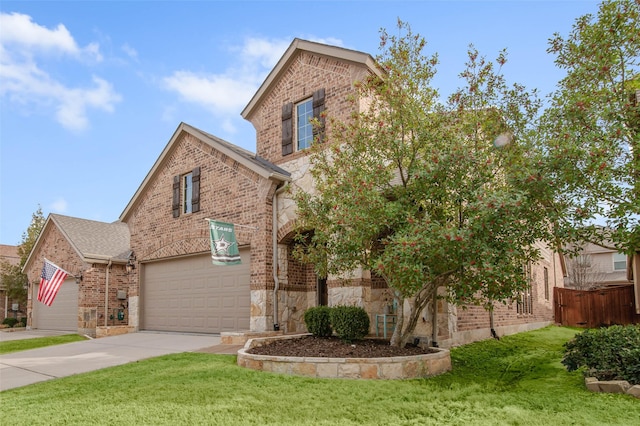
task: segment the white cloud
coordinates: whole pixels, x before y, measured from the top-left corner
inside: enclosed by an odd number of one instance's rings
[[[45,69],[47,65],[47,56],[55,54],[85,63],[89,61],[98,62],[102,60],[98,43],[91,43],[84,47],[79,47],[65,26],[60,23],[53,31],[33,22],[30,16],[15,13],[11,14],[1,13],[0,19],[0,78],[3,83],[0,87],[0,97],[7,97],[10,102],[29,107],[40,106],[54,114],[57,121],[66,128],[75,131],[81,131],[89,126],[88,109],[99,109],[109,112],[113,111],[115,104],[121,100],[121,96],[115,91],[110,83],[92,75],[90,87],[71,87],[52,77]]]
[[[11,45],[19,46],[24,53],[39,51],[47,53],[57,52],[79,57],[84,55],[97,61],[102,61],[98,43],[91,43],[83,48],[79,47],[65,26],[61,23],[53,30],[48,29],[33,22],[30,16],[18,13],[13,13],[9,14],[3,13],[0,16],[0,27],[2,27],[2,32],[0,32],[0,40],[3,46]]]
[[[93,81],[95,87],[86,89],[68,89],[61,91],[59,98],[60,102],[57,109],[56,116],[59,122],[65,127],[72,130],[82,130],[88,126],[88,120],[86,114],[86,110],[91,107],[104,110],[108,112],[112,112],[114,108],[114,103],[120,101],[121,97],[113,91],[111,84],[102,79],[94,76]]]
[[[236,78],[226,75],[200,75],[186,71],[177,71],[171,76],[164,79],[167,88],[176,92],[186,101],[198,104],[210,110],[215,113],[224,113],[230,110],[237,114],[238,110],[241,109],[254,92],[255,88],[255,80],[250,79],[249,76],[237,76]]]
[[[277,62],[291,43],[292,40],[271,40],[255,38],[246,38],[244,45],[240,48],[241,58],[246,63],[252,63],[259,62],[262,67],[268,69],[272,68]]]
[[[138,54],[137,50],[132,47],[127,43],[125,43],[121,48],[126,55],[133,59],[137,60],[138,58]]]
[[[54,202],[50,204],[50,210],[57,213],[63,213],[67,212],[68,208],[68,204],[66,200],[62,198],[57,198]]]
[[[209,73],[197,73],[186,70],[179,70],[162,80],[166,89],[177,93],[183,101],[203,107],[220,119],[223,130],[229,133],[234,133],[240,112],[250,100],[268,73],[276,64],[291,43],[293,39],[266,39],[254,37],[248,37],[241,46],[233,46],[229,50],[235,54],[236,62],[222,73],[217,74]],[[341,41],[334,39],[324,41],[335,45],[341,45]]]

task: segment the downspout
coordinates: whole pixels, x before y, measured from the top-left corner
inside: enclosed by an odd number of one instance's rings
[[[108,321],[109,315],[108,310],[109,288],[109,281],[110,271],[112,264],[112,258],[109,258],[109,261],[107,265],[106,273],[105,294],[105,305],[104,326],[107,327],[108,325]]]
[[[278,309],[278,292],[279,288],[278,269],[278,247],[277,234],[278,230],[277,215],[277,195],[281,193],[285,187],[284,185],[277,188],[273,195],[272,202],[272,257],[272,264],[274,284],[273,297],[273,327],[274,331],[280,331]]]

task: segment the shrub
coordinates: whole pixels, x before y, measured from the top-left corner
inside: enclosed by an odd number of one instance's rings
[[[22,317],[20,320],[20,322],[24,328],[25,327],[27,326],[27,319],[26,317]]]
[[[369,316],[363,308],[354,306],[336,306],[331,308],[330,315],[330,320],[332,328],[341,339],[348,342],[364,338],[368,334],[370,323]]]
[[[9,327],[12,327],[19,321],[15,318],[8,318],[10,317],[6,318],[1,322]]]
[[[317,306],[307,309],[304,313],[304,321],[307,328],[308,332],[313,334],[314,336],[325,337],[331,336],[333,331],[332,330],[330,322],[330,313],[331,309],[327,306]]]
[[[585,374],[601,380],[625,380],[632,384],[640,384],[640,325],[634,325],[622,326],[616,325],[611,327],[585,331],[576,335],[575,338],[564,344],[565,353],[561,363],[566,366],[568,372],[584,368]]]

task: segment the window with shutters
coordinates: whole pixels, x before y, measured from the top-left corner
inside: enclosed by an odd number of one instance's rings
[[[303,150],[309,148],[316,139],[323,140],[325,121],[323,112],[325,109],[325,89],[320,89],[312,93],[312,97],[301,101],[295,104],[289,103],[283,105],[282,112],[282,155],[285,156],[297,151]],[[311,119],[317,119],[320,126],[314,126]]]
[[[313,141],[313,127],[312,123],[313,115],[312,99],[309,99],[296,105],[296,149],[299,150],[305,149],[310,147]]]
[[[182,214],[186,214],[198,212],[200,209],[200,168],[196,167],[192,171],[182,175],[174,176],[172,189],[173,199],[172,207],[173,213],[173,217],[178,217]]]

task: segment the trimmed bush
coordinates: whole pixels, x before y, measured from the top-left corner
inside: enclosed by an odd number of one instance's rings
[[[349,342],[363,338],[368,334],[370,323],[369,316],[363,308],[354,306],[336,306],[331,308],[330,313],[330,318],[331,326],[340,339]]]
[[[634,325],[622,326],[616,325],[611,327],[585,331],[576,335],[575,338],[564,344],[565,353],[561,362],[570,371],[585,369],[585,375],[597,378],[599,380],[625,380],[632,384],[640,384],[640,325]]]
[[[5,318],[2,323],[6,325],[11,328],[11,327],[15,327],[13,326],[19,321],[15,318],[11,318],[7,317],[9,318]]]
[[[330,313],[331,309],[327,306],[318,306],[307,309],[304,313],[304,321],[309,333],[311,333],[315,336],[322,337],[327,337],[332,335],[333,331],[330,322]]]

